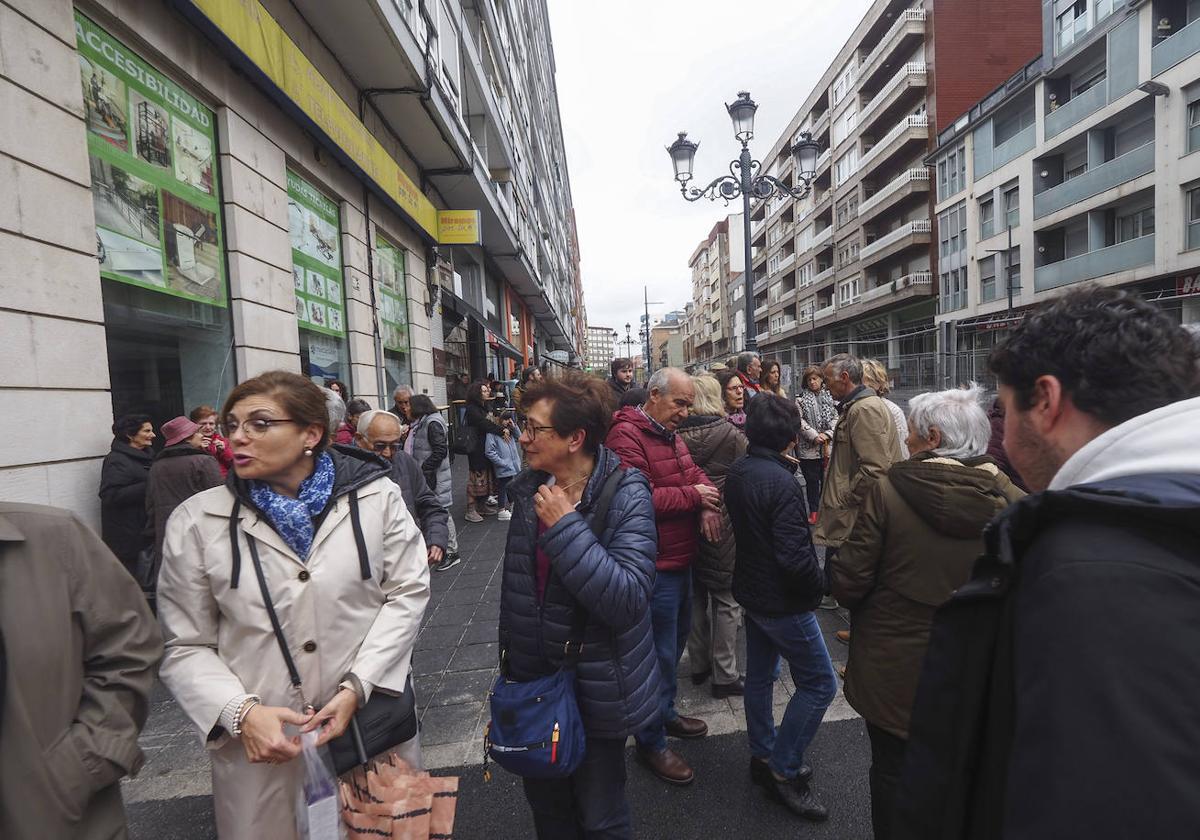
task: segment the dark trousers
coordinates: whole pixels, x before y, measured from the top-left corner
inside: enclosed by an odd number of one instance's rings
[[[579,768],[566,779],[523,779],[524,792],[533,812],[536,834],[539,840],[627,840],[632,837],[631,816],[624,790],[626,776],[624,739],[599,739],[587,738],[585,758]]]
[[[507,493],[507,488],[513,478],[512,476],[502,478],[497,476],[495,480],[496,492],[499,507],[503,508],[507,508],[509,504],[509,499]]]
[[[867,722],[866,726],[871,746],[872,760],[869,775],[872,821],[875,840],[891,840],[896,792],[903,766],[907,741]]]
[[[805,480],[808,505],[810,513],[818,511],[822,487],[823,473],[823,458],[799,459],[800,469]]]

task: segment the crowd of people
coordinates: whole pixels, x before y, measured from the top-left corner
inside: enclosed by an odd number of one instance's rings
[[[125,823],[118,781],[140,767],[139,736],[156,670],[210,752],[217,830],[222,838],[290,837],[303,769],[297,732],[316,732],[321,745],[345,738],[351,719],[378,697],[413,700],[410,662],[434,571],[459,563],[450,466],[452,450],[468,459],[465,523],[507,519],[498,637],[502,678],[519,684],[570,668],[586,752],[568,776],[530,775],[522,780],[538,837],[626,838],[635,834],[626,792],[625,745],[663,783],[689,785],[699,771],[678,743],[707,736],[707,722],[678,712],[678,678],[743,699],[750,781],[779,806],[810,822],[836,818],[808,750],[839,687],[817,609],[847,610],[845,698],[862,717],[870,745],[870,810],[876,839],[1185,837],[1200,831],[1200,809],[1187,787],[1200,771],[1200,726],[1190,708],[1200,683],[1190,652],[1200,589],[1200,460],[1191,439],[1200,416],[1200,344],[1156,307],[1120,291],[1086,287],[1038,307],[990,356],[999,393],[990,407],[975,384],[912,397],[905,412],[887,399],[887,369],[843,353],[802,372],[796,395],[783,392],[779,364],[744,353],[710,373],[658,369],[639,390],[629,360],[615,360],[608,381],[578,372],[522,372],[512,410],[496,413],[489,382],[461,382],[462,416],[445,417],[428,396],[398,387],[387,411],[293,373],[269,372],[238,384],[219,411],[204,405],[155,429],[146,415],[119,417],[101,476],[102,542],[70,514],[36,506],[0,503],[0,637],[3,660],[0,836],[113,837]],[[785,667],[794,687],[780,720],[774,719],[774,687]],[[387,749],[420,768],[419,735]]]

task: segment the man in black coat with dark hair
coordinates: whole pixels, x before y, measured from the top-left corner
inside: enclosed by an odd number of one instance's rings
[[[750,777],[772,797],[806,820],[822,821],[829,815],[809,787],[812,770],[803,763],[804,753],[819,727],[825,711],[836,694],[836,677],[813,611],[821,600],[825,585],[811,537],[804,498],[804,486],[796,477],[798,462],[788,454],[801,431],[800,411],[793,402],[763,391],[755,400],[744,428],[749,442],[748,454],[734,463],[727,475],[723,494],[737,542],[732,595],[744,609],[747,651],[744,703],[751,752]],[[787,661],[796,687],[777,733],[773,717],[773,690],[775,666],[780,657]]]
[[[1197,837],[1200,833],[1200,800],[1194,792],[1200,773],[1200,659],[1200,553],[1200,450],[1194,440],[1200,421],[1196,345],[1159,308],[1122,291],[1088,286],[1041,307],[1025,319],[990,357],[1005,412],[1004,449],[1034,494],[1007,508],[984,531],[985,550],[972,577],[937,613],[913,711],[894,837],[909,840],[1033,840]]]

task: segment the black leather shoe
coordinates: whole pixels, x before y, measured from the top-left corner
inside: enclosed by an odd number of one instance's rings
[[[708,680],[712,672],[710,668],[702,671],[693,672],[690,677],[692,684],[697,686],[701,685]]]
[[[750,775],[753,783],[766,787],[774,778],[767,761],[752,757],[750,761]],[[812,768],[806,764],[801,767],[796,779],[803,782],[808,782],[813,774]]]
[[[714,682],[711,687],[711,691],[712,697],[719,699],[734,696],[744,696],[744,681],[740,678],[731,683],[718,683]]]
[[[802,818],[814,822],[824,822],[829,816],[827,809],[816,798],[807,781],[802,781],[798,778],[791,780],[778,780],[768,769],[769,781],[763,786],[768,795]]]

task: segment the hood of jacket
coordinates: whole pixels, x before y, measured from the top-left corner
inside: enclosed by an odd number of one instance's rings
[[[707,415],[695,415],[687,417],[677,432],[684,440],[693,459],[699,465],[708,462],[718,450],[734,446],[739,433],[725,416]]]
[[[978,538],[980,531],[980,523],[989,521],[1009,505],[1005,492],[1011,483],[991,459],[985,456],[960,460],[935,456],[930,453],[920,453],[908,460],[895,463],[886,474],[890,483],[921,519],[937,532],[959,539]]]
[[[335,469],[334,485],[330,497],[331,501],[362,487],[380,477],[389,477],[391,473],[391,465],[389,461],[371,452],[355,447],[333,443],[326,449],[333,461]],[[238,500],[252,509],[258,510],[250,496],[248,481],[238,478],[234,470],[230,470],[225,483]]]
[[[835,403],[840,414],[843,413],[852,403],[870,396],[877,396],[876,392],[868,386],[859,384],[844,399]]]
[[[1200,475],[1200,449],[1195,442],[1195,431],[1200,425],[1200,397],[1170,404],[1138,416],[1108,430],[1084,446],[1066,461],[1049,484],[1048,490],[1059,490],[1076,485],[1101,483],[1130,476],[1178,473]]]

